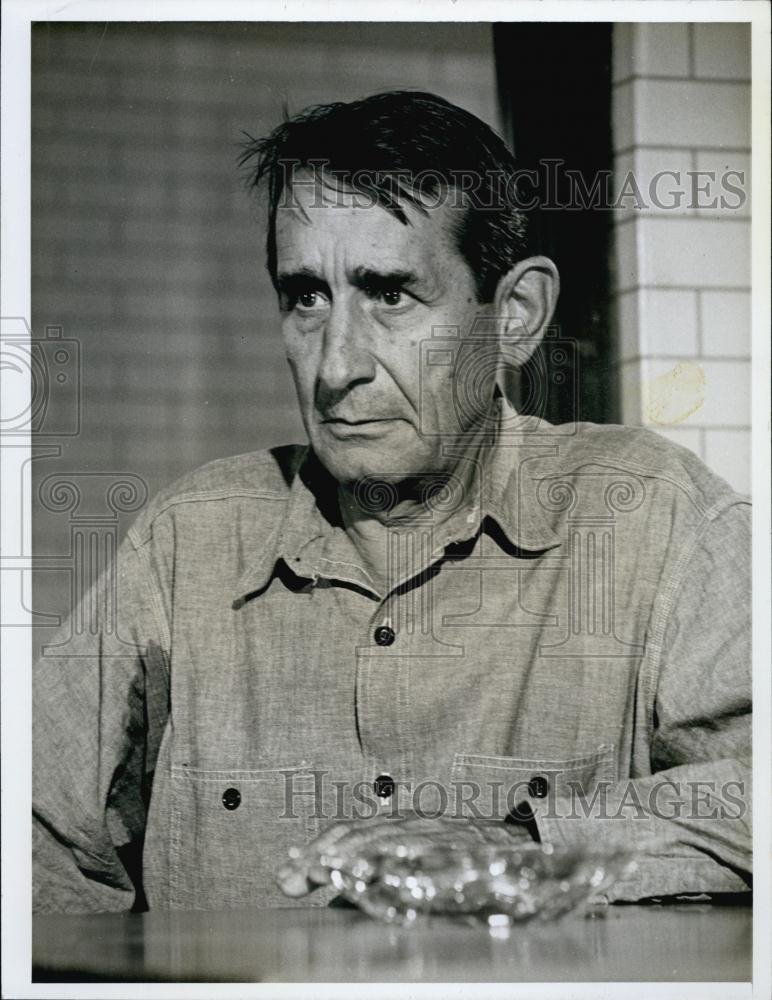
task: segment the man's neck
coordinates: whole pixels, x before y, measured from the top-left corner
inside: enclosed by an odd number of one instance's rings
[[[339,486],[338,495],[344,530],[361,558],[379,593],[384,595],[400,581],[389,579],[389,538],[395,534],[404,535],[426,528],[428,521],[435,537],[441,535],[451,522],[471,523],[471,518],[478,518],[484,472],[492,452],[489,430],[454,450],[452,457],[458,456],[451,467],[442,471],[404,479],[399,482],[371,477],[351,487]]]

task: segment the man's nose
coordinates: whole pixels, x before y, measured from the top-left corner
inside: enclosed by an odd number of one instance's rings
[[[324,332],[323,351],[318,374],[318,387],[322,393],[341,394],[357,384],[372,381],[376,373],[374,360],[367,343],[367,318],[358,311],[354,303],[337,301],[333,303]]]

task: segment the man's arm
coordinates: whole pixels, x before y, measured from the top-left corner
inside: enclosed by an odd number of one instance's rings
[[[655,666],[650,743],[651,775],[618,783],[602,798],[532,804],[541,839],[563,847],[594,848],[622,844],[640,852],[638,874],[615,887],[611,899],[629,899],[677,893],[739,891],[749,887],[752,864],[751,788],[750,557],[750,508],[747,502],[736,502],[705,523],[694,544],[682,554],[651,637],[650,655]]]
[[[78,912],[122,910],[131,908],[136,891],[118,852],[141,848],[149,787],[168,702],[165,655],[159,642],[153,580],[140,552],[127,540],[121,548],[114,580],[108,572],[41,656],[33,671],[33,908],[40,912]],[[109,609],[111,587],[116,596],[114,615],[108,621],[99,609]],[[77,635],[69,631],[77,619],[86,623]]]

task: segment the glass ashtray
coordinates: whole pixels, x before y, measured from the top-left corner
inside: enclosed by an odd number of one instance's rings
[[[551,921],[601,896],[616,881],[631,873],[636,865],[630,852],[620,851],[604,854],[558,850],[551,845],[507,846],[487,845],[462,849],[441,844],[420,852],[386,841],[353,859],[336,859],[329,865],[331,882],[341,895],[372,917],[389,923],[410,924],[422,915],[436,914],[461,917],[493,927],[534,920]]]

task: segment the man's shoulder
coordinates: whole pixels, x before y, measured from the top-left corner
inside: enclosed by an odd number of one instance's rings
[[[157,494],[153,501],[158,505],[202,501],[240,495],[278,499],[286,498],[292,481],[307,451],[307,447],[302,445],[287,445],[274,448],[215,459],[187,473]]]
[[[137,542],[152,534],[154,527],[165,515],[178,513],[181,509],[194,518],[203,518],[210,512],[217,518],[218,508],[228,501],[243,501],[248,504],[282,505],[289,496],[292,481],[307,452],[307,445],[286,445],[269,449],[220,458],[209,462],[187,473],[169,485],[158,491],[132,527],[132,535]]]
[[[731,485],[713,471],[691,450],[648,428],[610,424],[574,423],[553,428],[559,433],[557,454],[553,467],[558,474],[574,477],[596,470],[605,470],[611,475],[617,473],[640,480],[649,489],[672,494],[673,498],[687,501],[698,513],[710,515],[729,505],[748,500],[736,492]]]

